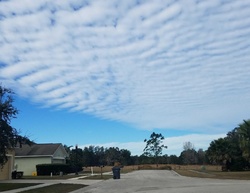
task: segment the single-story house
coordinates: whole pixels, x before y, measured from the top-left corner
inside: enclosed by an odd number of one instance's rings
[[[8,180],[12,178],[12,172],[14,169],[14,159],[15,153],[14,148],[13,150],[9,150],[7,154],[8,161],[7,161],[2,168],[0,165],[0,180]]]
[[[20,148],[15,148],[15,168],[19,171],[24,171],[23,175],[26,176],[34,175],[36,172],[36,165],[41,164],[65,163],[66,163],[66,159],[68,156],[68,154],[62,144],[60,143],[52,144],[54,143],[49,143],[47,144],[34,144],[30,146],[31,145],[24,145]]]

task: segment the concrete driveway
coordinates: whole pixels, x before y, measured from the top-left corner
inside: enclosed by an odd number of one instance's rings
[[[180,176],[173,171],[159,170],[143,170],[141,171],[137,171],[130,173],[121,175],[121,180],[114,180],[112,179],[93,184],[85,188],[71,192],[74,193],[131,193],[135,192],[142,193],[198,193],[234,193],[238,192],[245,193],[250,193],[250,181],[244,180],[228,180],[206,179],[195,178]]]

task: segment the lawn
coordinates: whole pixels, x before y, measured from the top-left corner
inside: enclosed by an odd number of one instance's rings
[[[22,193],[67,193],[84,187],[87,185],[75,184],[63,184],[59,183],[61,184],[57,184],[31,190],[23,191]],[[0,183],[0,192],[16,189],[23,188],[37,185],[42,183]],[[83,175],[67,175],[63,176],[52,176],[54,177],[46,176],[26,176],[22,179],[33,179],[46,180],[67,179],[76,177],[80,177]],[[113,177],[112,175],[102,175],[104,176],[98,175],[92,175],[94,176],[89,176],[85,178],[79,178],[81,179],[104,180],[105,180],[109,179]]]
[[[79,178],[82,180],[90,180],[88,179],[97,180],[105,180],[113,178],[113,175],[102,175],[102,176],[98,174],[99,175],[91,175],[87,177],[83,178]]]
[[[203,178],[207,178],[224,179],[231,179],[246,180],[250,180],[250,171],[236,172],[229,172],[215,171],[197,170],[175,170],[177,173],[183,176],[196,177]]]
[[[75,190],[85,187],[86,187],[86,185],[78,184],[56,184],[52,185],[40,188],[24,191],[21,192],[23,193],[68,193]]]
[[[53,177],[49,176],[23,176],[22,179],[37,180],[54,180],[63,179],[67,179],[79,177],[82,175],[62,175],[64,176],[55,175],[51,176]]]
[[[0,183],[0,192],[11,190],[15,189],[28,187],[30,186],[34,186],[39,184],[41,183]]]

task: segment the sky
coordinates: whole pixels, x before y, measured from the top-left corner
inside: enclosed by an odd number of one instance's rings
[[[92,0],[21,0],[0,0],[0,81],[3,86],[10,88],[16,93],[14,104],[19,111],[17,118],[10,123],[22,133],[38,143],[58,143],[82,147],[91,145],[109,147],[117,147],[130,150],[133,155],[141,155],[145,146],[144,139],[148,139],[152,132],[161,133],[165,138],[163,143],[169,147],[162,153],[170,155],[174,154],[178,156],[183,149],[183,143],[192,142],[197,151],[200,147],[206,150],[211,141],[223,137],[245,119],[249,119],[250,95],[250,0]]]

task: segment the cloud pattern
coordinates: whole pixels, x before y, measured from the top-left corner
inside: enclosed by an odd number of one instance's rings
[[[178,0],[127,1],[112,0],[104,1],[74,0],[69,1],[29,0],[0,1],[0,80],[4,85],[11,86],[20,95],[47,107],[85,113],[104,119],[126,122],[142,129],[162,128],[220,131],[231,124],[236,124],[244,118],[249,118],[250,80],[250,1],[242,0]]]

